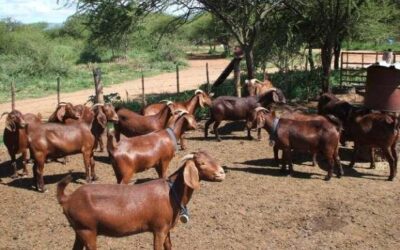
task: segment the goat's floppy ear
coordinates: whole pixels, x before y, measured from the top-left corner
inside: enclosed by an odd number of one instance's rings
[[[14,122],[8,117],[7,118],[5,124],[6,129],[12,132],[15,132],[16,128],[16,126]]]
[[[279,102],[280,100],[278,95],[276,91],[273,91],[272,94],[272,98],[273,102]]]
[[[184,177],[184,181],[186,185],[193,189],[198,189],[200,186],[199,173],[197,169],[193,160],[189,160],[185,163],[183,177]]]
[[[199,97],[199,103],[202,108],[204,108],[204,99],[203,94],[200,94]]]
[[[107,124],[107,118],[106,116],[101,109],[98,109],[98,112],[96,118],[98,122],[102,127],[102,128],[106,128]]]
[[[63,121],[63,116],[65,115],[66,111],[66,107],[64,106],[59,106],[58,110],[57,111],[57,115],[56,113],[57,118],[59,121]]]
[[[256,115],[257,129],[263,128],[265,124],[265,120],[264,115],[262,115],[263,113],[262,112],[258,112],[257,117]]]

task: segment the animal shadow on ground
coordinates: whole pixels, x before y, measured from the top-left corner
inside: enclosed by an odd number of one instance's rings
[[[243,121],[231,121],[233,122],[228,122],[226,123],[222,126],[218,128],[218,133],[219,131],[220,136],[224,136],[220,139],[225,140],[223,139],[238,140],[248,140],[247,135],[247,130],[245,127],[245,122]],[[207,139],[201,136],[197,137],[192,137],[186,139],[190,140],[204,141],[207,140],[215,140],[215,135],[212,128],[214,124],[211,124],[209,128],[209,135]],[[225,135],[229,135],[233,132],[242,132],[243,136],[227,136]],[[201,128],[203,129],[199,130],[204,132],[204,128]],[[257,132],[252,132],[255,133]]]
[[[111,164],[111,162],[109,156],[101,155],[94,155],[94,159],[97,163],[97,161],[100,162],[107,164]]]
[[[68,172],[68,173],[52,175],[48,176],[44,176],[44,182],[46,185],[58,183],[60,181],[66,176],[70,174],[72,175],[73,181],[75,183],[81,183],[81,181],[76,181],[79,179],[85,179],[85,174],[81,172]],[[34,181],[32,177],[29,177],[25,178],[21,178],[15,179],[7,183],[3,184],[6,185],[13,187],[24,189],[32,190],[36,190],[34,187]]]
[[[139,184],[154,180],[155,180],[157,179],[147,178],[141,178],[143,179],[138,179],[135,181],[130,182],[133,184]]]
[[[0,163],[0,178],[4,178],[12,176],[14,171],[13,167],[11,165],[11,160],[7,160]],[[17,171],[18,169],[19,173],[22,168],[22,157],[19,157],[17,160]],[[29,165],[28,166],[29,168]]]

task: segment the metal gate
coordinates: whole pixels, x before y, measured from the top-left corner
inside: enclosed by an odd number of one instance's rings
[[[367,73],[366,68],[372,64],[376,63],[382,59],[383,52],[368,52],[350,51],[346,51],[341,53],[340,76],[340,86],[353,87],[365,87]],[[393,52],[394,56],[394,62],[396,62],[396,52]]]

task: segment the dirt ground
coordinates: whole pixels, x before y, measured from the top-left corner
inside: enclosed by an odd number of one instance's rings
[[[346,175],[342,179],[334,178],[328,182],[323,181],[326,172],[317,167],[310,166],[310,156],[297,154],[294,168],[296,172],[294,177],[283,176],[272,160],[272,151],[267,142],[268,135],[263,131],[263,141],[247,140],[242,126],[226,126],[221,129],[223,141],[219,143],[213,139],[203,140],[203,121],[199,125],[199,129],[187,135],[189,150],[179,151],[170,166],[169,173],[173,172],[176,168],[179,157],[199,149],[206,149],[216,158],[227,171],[226,181],[219,183],[202,182],[200,189],[195,192],[188,206],[191,216],[189,224],[178,224],[172,232],[172,242],[174,249],[331,249],[335,248],[348,249],[400,249],[400,176],[393,182],[386,181],[389,171],[386,163],[381,164],[375,169],[368,169],[368,163],[358,163],[354,169],[347,168],[350,149],[345,147],[340,151]],[[67,190],[72,191],[84,184],[83,175],[84,168],[81,156],[74,156],[66,166],[56,163],[50,163],[45,166],[45,182],[50,192],[42,194],[32,190],[31,168],[29,177],[12,180],[8,176],[12,173],[4,147],[0,149],[0,177],[2,181],[0,188],[0,249],[72,249],[74,234],[55,198],[56,185],[71,169],[77,181],[69,185]],[[97,237],[99,249],[152,249],[152,235],[148,233],[122,238]],[[96,153],[96,170],[100,178],[99,183],[116,183],[114,175],[105,153]],[[156,172],[152,169],[135,175],[134,180],[144,181],[156,178]],[[234,131],[229,133],[228,127]]]

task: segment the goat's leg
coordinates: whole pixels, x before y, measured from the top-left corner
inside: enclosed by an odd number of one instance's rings
[[[393,181],[394,178],[396,174],[397,170],[395,167],[394,157],[393,157],[391,148],[382,148],[382,150],[389,164],[390,168],[390,174],[388,180],[389,181]]]
[[[358,146],[355,142],[354,147],[352,158],[351,161],[349,165],[350,168],[353,168],[355,163],[355,162],[359,149],[359,147]]]
[[[317,166],[317,160],[316,157],[317,159],[317,154],[315,153],[313,153],[312,156],[312,166]]]
[[[18,178],[17,167],[16,156],[13,152],[13,154],[10,154],[11,158],[11,164],[13,171],[13,173],[11,177],[13,179]]]
[[[213,127],[213,128],[217,141],[221,141],[221,139],[219,135],[218,128],[221,122],[219,121],[215,121]]]
[[[251,129],[249,128],[247,128],[247,137],[250,141],[252,138],[251,133]]]
[[[155,232],[153,233],[154,237],[154,250],[162,250],[165,240],[167,236],[167,233],[162,231],[158,231],[160,232]]]
[[[289,175],[292,176],[294,175],[293,166],[292,159],[291,150],[289,150],[291,149],[287,150],[286,156],[289,168]]]
[[[164,244],[164,250],[170,250],[172,249],[172,245],[170,237],[170,233],[169,231],[165,239]]]
[[[327,157],[328,165],[329,165],[328,168],[328,172],[325,178],[326,181],[329,181],[331,178],[333,174],[334,164],[335,166],[335,161],[332,156],[333,155],[325,154],[326,159]]]
[[[84,248],[84,244],[82,240],[78,234],[76,232],[75,241],[73,246],[73,250],[83,250]]]
[[[257,130],[257,140],[261,140],[261,128],[260,128],[258,129]]]
[[[98,139],[98,143],[99,147],[100,147],[99,152],[104,152],[104,145],[103,138],[102,134],[103,136],[103,132],[99,137]]]
[[[43,172],[44,168],[45,158],[41,158],[43,159],[38,159],[38,162],[36,170],[37,174],[37,183],[38,191],[41,192],[46,192],[47,190],[44,185]]]
[[[181,150],[185,150],[187,148],[186,143],[186,139],[185,139],[183,134],[180,138],[180,140]]]
[[[90,171],[91,167],[91,159],[90,159],[91,157],[89,153],[85,152],[82,153],[83,157],[83,158],[85,169],[86,182],[89,183],[91,183],[91,175]]]
[[[21,175],[25,176],[28,175],[27,165],[28,161],[28,151],[26,148],[22,153],[23,170],[23,174]]]
[[[93,154],[92,154],[90,158],[91,175],[92,182],[93,181],[97,181],[99,179],[95,172],[95,162]]]
[[[97,233],[93,231],[89,230],[80,230],[76,232],[79,236],[81,239],[87,250],[96,250],[97,248],[96,241]]]
[[[170,161],[162,161],[161,164],[159,164],[156,168],[156,170],[158,174],[159,178],[163,178],[166,179],[167,177],[167,171],[169,164]]]
[[[275,144],[273,148],[274,156],[274,161],[277,167],[278,166],[279,168],[279,150],[277,146]]]
[[[214,122],[213,118],[211,118],[205,123],[205,127],[204,134],[205,138],[208,138],[208,134],[209,126]]]
[[[370,150],[370,169],[374,169],[376,168],[375,163],[375,151],[373,147],[371,147]]]
[[[335,163],[335,164],[338,169],[337,177],[340,178],[344,175],[344,173],[341,163],[339,155],[338,148],[335,152],[334,157],[333,155]]]
[[[37,170],[38,172],[37,167],[38,169],[37,165],[38,167],[36,160],[34,160],[34,163],[32,167],[33,179],[33,184],[35,187],[37,191],[38,189],[38,177]]]

